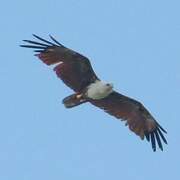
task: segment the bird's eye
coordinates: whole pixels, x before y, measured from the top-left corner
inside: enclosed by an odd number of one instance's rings
[[[112,85],[108,83],[105,85],[110,86]]]

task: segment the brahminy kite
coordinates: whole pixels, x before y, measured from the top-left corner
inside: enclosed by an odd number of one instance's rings
[[[156,146],[163,150],[162,140],[166,145],[167,143],[163,133],[167,133],[154,118],[150,113],[143,105],[143,104],[133,99],[123,95],[117,92],[113,89],[113,85],[100,80],[95,73],[88,58],[64,46],[51,36],[50,37],[52,41],[48,41],[36,35],[32,35],[40,41],[38,42],[30,40],[22,40],[25,42],[30,44],[25,45],[21,45],[21,47],[29,48],[33,48],[36,53],[35,56],[42,60],[45,64],[50,65],[55,65],[54,70],[59,78],[69,87],[74,90],[74,94],[71,95],[63,99],[62,101],[66,108],[70,108],[74,107],[83,103],[89,102],[95,106],[100,108],[111,115],[126,122],[125,124],[129,126],[129,129],[139,136],[142,140],[146,136],[147,141],[151,142],[153,151],[156,151]]]

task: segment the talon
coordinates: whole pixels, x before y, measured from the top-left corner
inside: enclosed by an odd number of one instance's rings
[[[79,99],[83,96],[83,94],[80,94],[76,95],[76,98]]]

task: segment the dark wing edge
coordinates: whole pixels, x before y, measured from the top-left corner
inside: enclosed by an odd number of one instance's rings
[[[142,140],[146,137],[146,140],[151,143],[153,151],[156,151],[158,144],[158,146],[163,152],[163,147],[162,142],[166,143],[167,145],[167,141],[163,133],[167,133],[152,116],[144,106],[139,102],[126,96],[125,96],[114,91],[113,93],[112,93],[107,97],[103,99],[99,100],[90,100],[90,103],[103,110],[109,114],[115,117],[124,121],[126,121],[126,125],[128,125],[130,130],[134,132],[136,135],[140,136]]]
[[[34,49],[35,55],[36,56],[44,62],[45,64],[50,65],[55,65],[54,70],[59,78],[69,87],[75,91],[78,92],[90,83],[94,82],[98,78],[95,73],[88,58],[66,47],[56,40],[53,36],[49,35],[50,38],[52,42],[51,42],[40,37],[34,34],[33,35],[39,42],[34,41],[30,40],[22,40],[28,45],[24,44],[19,46],[21,47],[30,48]]]
[[[23,40],[23,41],[28,44],[24,44],[19,46],[21,47],[34,49],[35,55],[36,56],[40,59],[47,65],[53,65],[59,63],[64,60],[60,60],[59,55],[59,53],[61,53],[60,56],[65,50],[69,50],[69,51],[71,50],[67,48],[60,43],[53,37],[50,34],[49,36],[52,41],[53,42],[51,42],[40,37],[34,34],[33,33],[33,37],[37,39],[40,42],[29,40]]]
[[[145,136],[147,141],[150,142],[151,142],[152,147],[153,151],[156,151],[157,143],[158,145],[158,146],[163,152],[163,148],[162,141],[166,144],[168,144],[166,139],[163,134],[163,133],[167,134],[167,133],[155,120],[156,124],[156,128],[151,132],[145,132]]]
[[[35,49],[34,52],[38,52],[39,53],[43,52],[48,48],[54,46],[66,47],[64,46],[56,40],[53,36],[49,35],[49,36],[53,42],[48,41],[34,34],[33,35],[34,37],[39,40],[43,42],[43,43],[38,42],[29,40],[22,40],[27,43],[31,44],[33,45],[20,45],[20,47],[31,48]]]

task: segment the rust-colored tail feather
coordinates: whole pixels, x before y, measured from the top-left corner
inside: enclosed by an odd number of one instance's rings
[[[77,98],[77,94],[73,94],[63,99],[62,103],[64,104],[66,108],[71,108],[79,105],[88,101],[82,97],[81,98]]]

